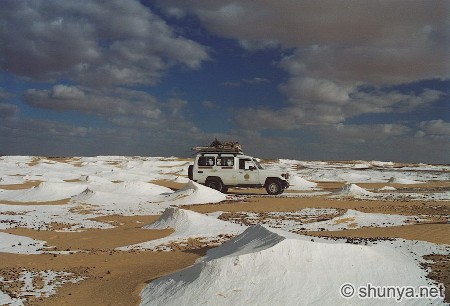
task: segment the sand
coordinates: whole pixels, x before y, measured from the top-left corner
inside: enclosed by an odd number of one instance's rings
[[[76,284],[66,284],[58,290],[58,294],[49,298],[33,300],[33,305],[138,305],[140,300],[139,294],[141,289],[146,282],[190,265],[203,254],[203,250],[195,250],[191,252],[139,252],[135,251],[125,252],[113,250],[117,247],[159,238],[169,235],[173,230],[149,230],[141,229],[142,225],[154,221],[158,216],[146,216],[128,217],[111,216],[100,218],[104,221],[110,221],[119,227],[102,230],[92,229],[82,232],[66,232],[36,231],[24,229],[10,229],[5,232],[48,241],[48,245],[59,251],[73,251],[73,254],[63,255],[50,254],[30,255],[20,255],[0,253],[0,271],[7,280],[9,276],[7,272],[25,270],[51,270],[72,272],[87,279]]]
[[[142,229],[142,226],[156,220],[159,216],[107,216],[96,219],[117,226],[111,229],[88,229],[82,232],[59,232],[64,226],[55,224],[52,231],[38,231],[21,228],[8,229],[2,232],[25,236],[46,241],[53,251],[62,251],[67,254],[51,254],[23,255],[0,253],[0,276],[12,280],[23,269],[37,271],[50,270],[71,272],[86,279],[75,284],[67,283],[57,290],[57,294],[47,298],[30,299],[32,305],[138,305],[140,301],[139,295],[144,285],[151,280],[192,265],[196,260],[205,254],[206,249],[197,249],[167,252],[139,251],[119,251],[114,248],[169,236],[173,230],[156,230]],[[182,207],[201,213],[250,211],[255,212],[265,212],[278,211],[282,212],[295,211],[305,208],[335,208],[342,212],[351,209],[363,212],[408,215],[432,215],[432,220],[418,224],[377,228],[373,227],[330,232],[325,231],[304,233],[313,236],[355,238],[399,238],[424,241],[440,244],[450,244],[450,226],[444,217],[450,214],[450,201],[390,201],[343,199],[330,199],[325,196],[291,198],[287,197],[268,197],[263,189],[230,189],[230,195],[239,196],[238,200],[225,201],[217,204],[191,205]],[[432,258],[436,263],[429,265],[433,269],[429,277],[450,286],[448,271],[450,261],[449,256],[436,256]],[[372,189],[390,186],[431,191],[450,187],[450,182],[435,182],[435,183],[406,186],[400,186],[393,184],[359,184],[363,188]],[[345,185],[341,182],[320,183],[319,187],[329,191],[337,191]],[[38,185],[38,180],[15,186],[7,185],[0,186],[3,189],[23,189]],[[159,180],[151,182],[177,190],[184,185],[171,181]],[[44,204],[65,205],[66,201],[58,202],[24,203],[28,205]],[[1,201],[5,204],[12,205],[17,203]],[[450,302],[449,289],[446,298]],[[57,162],[69,162],[64,159]]]
[[[368,227],[357,229],[351,229],[339,231],[324,231],[302,232],[302,234],[324,237],[360,238],[375,238],[379,237],[390,238],[401,238],[409,240],[417,240],[440,244],[450,244],[450,224],[446,223],[422,223],[420,224],[386,227]]]

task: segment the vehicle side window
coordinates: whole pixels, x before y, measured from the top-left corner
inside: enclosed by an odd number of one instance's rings
[[[248,163],[250,160],[246,159],[239,159],[239,169],[246,170],[250,169],[249,168]]]
[[[243,159],[239,159],[239,169],[245,169],[245,160]]]
[[[211,156],[200,156],[198,159],[198,165],[201,166],[214,166],[215,162],[215,158]]]
[[[234,166],[234,158],[232,157],[218,157],[217,160],[217,166],[226,166],[231,167],[229,166]]]

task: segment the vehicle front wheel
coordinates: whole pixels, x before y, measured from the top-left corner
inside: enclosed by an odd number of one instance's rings
[[[206,186],[212,189],[222,192],[222,191],[224,187],[222,182],[218,179],[212,178],[213,179],[208,179],[205,183]]]
[[[268,194],[271,195],[278,195],[284,192],[283,188],[281,182],[280,182],[276,180],[272,180],[267,183],[265,187]]]

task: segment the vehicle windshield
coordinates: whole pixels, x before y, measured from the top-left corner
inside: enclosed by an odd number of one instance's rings
[[[255,159],[253,159],[253,161],[257,167],[259,169],[263,169],[263,168],[259,162]]]

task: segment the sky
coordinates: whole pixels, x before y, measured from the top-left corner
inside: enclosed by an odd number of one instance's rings
[[[210,144],[214,139],[239,141],[246,153],[263,158],[286,158],[302,160],[374,160],[450,164],[450,1],[380,0],[375,1],[297,0],[261,1],[137,0],[1,0],[0,8],[0,155],[84,156],[109,155],[172,156],[191,156],[190,147]]]

